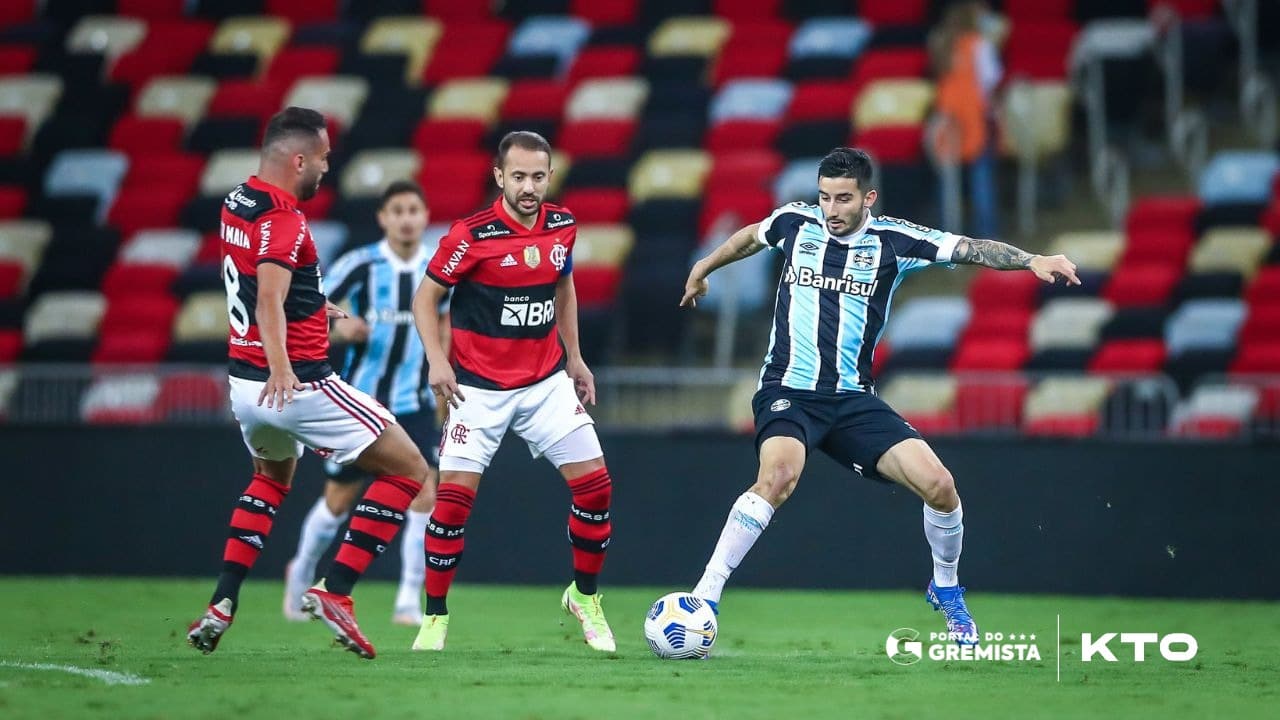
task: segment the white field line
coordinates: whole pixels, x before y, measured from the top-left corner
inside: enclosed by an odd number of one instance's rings
[[[27,670],[63,672],[99,680],[109,685],[144,685],[150,683],[150,679],[139,676],[131,673],[127,673],[65,665],[42,663],[29,663],[13,661],[0,661],[0,667],[6,667]]]

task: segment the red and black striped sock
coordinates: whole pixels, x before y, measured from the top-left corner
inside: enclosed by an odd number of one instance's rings
[[[235,607],[238,602],[238,593],[242,583],[261,552],[269,535],[278,509],[290,488],[262,474],[255,474],[239,499],[231,517],[228,538],[224,547],[224,565],[210,604],[215,604],[225,598],[229,598]]]
[[[475,499],[475,490],[455,483],[442,483],[437,490],[435,505],[428,523],[425,538],[426,568],[425,586],[427,615],[446,615],[447,611],[446,597],[463,552],[465,525]]]
[[[349,525],[330,571],[325,575],[326,591],[349,596],[354,585],[375,558],[382,554],[405,520],[405,512],[422,487],[421,483],[405,477],[386,475],[375,479],[351,511]]]
[[[610,541],[611,533],[610,505],[611,499],[611,478],[606,467],[567,482],[572,494],[572,502],[568,525],[568,536],[573,549],[573,563],[577,588],[584,594],[595,594],[597,587],[597,579],[604,562],[606,549]]]

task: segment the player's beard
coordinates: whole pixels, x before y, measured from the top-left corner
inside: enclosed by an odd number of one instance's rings
[[[311,199],[317,195],[321,181],[323,177],[323,173],[319,173],[314,177],[303,176],[299,187],[298,198],[303,201]]]
[[[541,209],[542,201],[541,197],[534,195],[516,195],[506,195],[507,203],[515,212],[523,217],[536,217]],[[534,201],[534,205],[531,211],[526,212],[520,205],[521,199],[530,199]]]

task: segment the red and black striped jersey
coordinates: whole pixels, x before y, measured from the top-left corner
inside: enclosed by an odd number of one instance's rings
[[[572,252],[576,237],[576,221],[571,213],[563,207],[544,202],[534,226],[528,230],[507,213],[500,197],[490,208],[454,223],[440,244],[427,269],[427,275],[445,287],[454,288],[451,310],[451,361],[462,384],[489,389],[509,389],[523,387],[540,381],[564,367],[565,354],[557,332],[555,313],[555,291],[558,280],[572,271]]]
[[[229,343],[230,371],[233,376],[256,380],[267,380],[269,369],[256,319],[258,265],[271,262],[292,271],[291,283],[284,301],[286,324],[286,351],[299,381],[317,381],[333,373],[328,363],[328,322],[317,251],[304,215],[297,207],[297,199],[290,193],[253,176],[232,190],[226,198],[221,212],[222,274],[226,289],[230,328]]]

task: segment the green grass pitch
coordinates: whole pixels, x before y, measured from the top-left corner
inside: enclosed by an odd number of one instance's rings
[[[885,638],[897,627],[938,632],[942,622],[915,592],[813,592],[730,589],[724,599],[717,646],[707,661],[661,661],[650,655],[640,630],[649,602],[669,589],[605,588],[604,605],[619,641],[616,656],[596,655],[582,643],[578,625],[559,610],[560,588],[459,585],[450,597],[452,616],[448,650],[441,655],[409,652],[414,632],[389,623],[393,587],[368,582],[357,589],[357,610],[380,656],[367,662],[334,647],[321,623],[287,624],[280,618],[280,584],[262,580],[247,583],[236,622],[215,654],[203,657],[182,642],[186,623],[201,609],[212,583],[205,580],[38,579],[0,578],[0,718],[348,718],[356,720],[379,718],[547,718],[555,720],[633,718],[777,718],[1078,717],[1271,717],[1280,700],[1280,604],[969,594],[971,608],[983,631],[1036,635],[1040,662],[932,662],[896,665],[884,655]],[[1080,662],[1080,635],[1107,631],[1191,633],[1200,643],[1197,657],[1186,663],[1167,663],[1149,646],[1146,663],[1134,664],[1130,645],[1109,644],[1120,662]],[[143,685],[111,684],[125,674],[147,680]],[[67,672],[67,668],[112,672],[95,677]],[[1061,616],[1061,656],[1054,637]]]

